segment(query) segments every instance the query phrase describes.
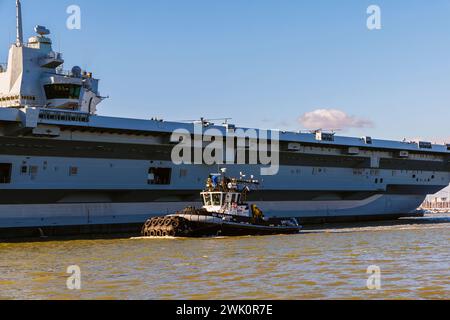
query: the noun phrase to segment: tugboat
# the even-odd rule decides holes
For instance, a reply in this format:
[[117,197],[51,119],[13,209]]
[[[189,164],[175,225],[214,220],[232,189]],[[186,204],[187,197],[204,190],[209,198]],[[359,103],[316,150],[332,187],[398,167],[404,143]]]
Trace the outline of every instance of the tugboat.
[[203,204],[202,208],[188,207],[179,212],[161,217],[154,217],[146,221],[142,229],[142,236],[147,237],[197,237],[220,236],[259,236],[266,235],[299,234],[301,227],[295,218],[282,219],[278,218],[266,218],[261,210],[254,204],[250,205],[246,202],[248,194],[251,190],[250,186],[259,185],[259,181],[252,178],[247,180],[241,172],[240,178],[229,178],[225,176],[226,169],[222,169],[219,174],[211,174],[207,180],[205,190],[200,193]]

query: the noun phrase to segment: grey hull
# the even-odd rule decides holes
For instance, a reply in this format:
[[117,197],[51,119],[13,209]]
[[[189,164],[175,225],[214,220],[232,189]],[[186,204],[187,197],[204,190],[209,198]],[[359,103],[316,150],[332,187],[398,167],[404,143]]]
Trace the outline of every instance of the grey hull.
[[[9,237],[65,235],[72,235],[128,233],[138,233],[144,222],[150,217],[171,214],[188,206],[201,207],[201,203],[191,202],[163,202],[159,203],[99,203],[36,205],[0,205],[0,237],[5,238]],[[424,196],[416,195],[377,195],[364,200],[352,201],[282,201],[256,202],[260,208],[265,208],[264,212],[267,217],[276,217],[297,218],[301,224],[351,221],[384,220],[420,214],[416,209],[423,200]]]

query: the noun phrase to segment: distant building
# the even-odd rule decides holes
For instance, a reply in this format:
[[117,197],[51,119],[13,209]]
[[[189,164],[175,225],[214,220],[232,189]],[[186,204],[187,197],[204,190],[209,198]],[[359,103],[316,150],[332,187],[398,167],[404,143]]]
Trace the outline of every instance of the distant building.
[[446,211],[450,211],[450,201],[448,197],[429,196],[426,201],[422,204],[421,209],[430,210],[442,211],[442,210]]

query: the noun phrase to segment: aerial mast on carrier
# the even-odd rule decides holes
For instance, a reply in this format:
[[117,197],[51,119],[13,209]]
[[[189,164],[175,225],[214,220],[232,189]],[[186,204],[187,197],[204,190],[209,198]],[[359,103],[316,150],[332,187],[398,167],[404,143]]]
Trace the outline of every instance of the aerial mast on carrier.
[[16,46],[20,47],[23,43],[23,35],[22,20],[22,16],[21,5],[20,0],[16,0],[16,31],[17,35],[16,40]]

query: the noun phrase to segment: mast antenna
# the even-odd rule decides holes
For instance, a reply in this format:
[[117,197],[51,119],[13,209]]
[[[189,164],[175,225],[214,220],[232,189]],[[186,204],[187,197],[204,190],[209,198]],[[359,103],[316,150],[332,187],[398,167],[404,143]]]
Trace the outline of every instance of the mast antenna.
[[23,37],[22,18],[21,4],[20,0],[16,0],[16,30],[17,34],[16,43],[17,46],[22,46],[23,42]]

